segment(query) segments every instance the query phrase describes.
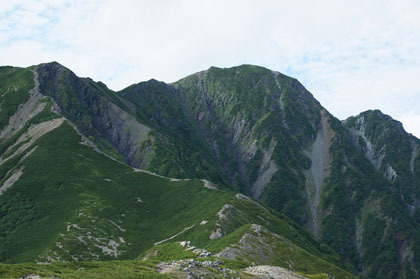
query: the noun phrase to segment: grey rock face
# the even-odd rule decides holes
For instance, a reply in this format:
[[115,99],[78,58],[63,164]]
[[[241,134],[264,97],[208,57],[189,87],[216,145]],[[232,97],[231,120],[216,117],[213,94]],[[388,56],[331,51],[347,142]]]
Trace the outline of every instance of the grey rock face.
[[96,83],[89,79],[78,78],[72,72],[57,63],[41,64],[35,69],[38,73],[41,93],[52,97],[57,104],[62,114],[75,124],[79,131],[87,136],[101,147],[109,148],[111,146],[120,153],[127,163],[134,167],[143,168],[147,167],[151,151],[146,148],[142,149],[142,144],[147,140],[153,141],[155,139],[150,134],[152,129],[140,123],[134,116],[129,113],[130,109],[127,105],[127,101],[121,100],[111,91],[101,84]]

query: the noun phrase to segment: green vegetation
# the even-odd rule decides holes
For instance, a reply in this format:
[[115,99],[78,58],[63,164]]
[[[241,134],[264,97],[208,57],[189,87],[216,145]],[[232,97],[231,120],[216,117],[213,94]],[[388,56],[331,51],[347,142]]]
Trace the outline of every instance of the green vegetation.
[[310,279],[329,279],[328,274],[306,274],[298,272],[298,274],[299,274]]
[[[415,211],[412,219],[408,209],[410,204],[416,204],[415,200],[419,193],[419,177],[415,171],[412,172],[410,163],[414,147],[419,144],[419,140],[404,131],[401,124],[378,110],[364,112],[357,116],[346,119],[346,126],[352,129],[359,130],[364,129],[365,136],[373,145],[374,156],[382,158],[378,174],[373,170],[366,174],[372,182],[360,181],[366,185],[372,185],[370,196],[376,196],[369,201],[370,207],[365,205],[362,217],[364,228],[362,245],[363,249],[363,262],[370,267],[367,277],[372,278],[410,278],[414,268],[420,270],[419,262],[400,259],[403,248],[401,242],[413,243],[412,250],[415,255],[420,255],[416,244],[419,238],[418,229],[418,223]],[[388,177],[387,181],[383,181],[390,166],[397,173],[396,177]],[[361,150],[367,154],[367,147],[364,140],[359,138],[358,143]],[[369,192],[365,191],[362,196],[369,196]],[[414,160],[413,165],[414,171],[416,160]],[[364,206],[360,200],[360,207]]]
[[240,227],[222,238],[219,239],[211,242],[207,245],[205,246],[207,250],[212,251],[210,252],[216,253],[221,251],[225,248],[238,243],[245,233],[248,232],[251,226],[250,224],[245,224]]
[[139,259],[144,260],[148,260],[158,262],[168,262],[174,260],[178,260],[195,258],[197,256],[190,250],[185,250],[179,243],[175,242],[171,242],[158,245],[142,253],[139,257]]
[[50,110],[52,110],[53,102],[52,100],[48,98],[45,98],[40,100],[41,103],[45,103],[45,106],[43,110],[27,122],[27,124],[36,124],[51,120],[59,117],[60,116]]
[[[349,127],[357,129],[357,120],[363,118],[365,125],[365,136],[375,145],[375,153],[383,156],[380,172],[385,173],[389,165],[397,172],[397,176],[391,181],[404,198],[405,202],[411,204],[415,204],[414,196],[420,196],[420,177],[411,172],[409,165],[411,159],[413,147],[420,144],[420,140],[406,133],[403,129],[402,124],[394,120],[390,117],[377,110],[363,112],[358,116],[347,119]],[[361,148],[366,148],[362,144]]]
[[[60,239],[59,235],[66,231],[67,222],[80,224],[89,220],[77,217],[80,210],[91,211],[97,218],[115,220],[120,219],[122,227],[127,227],[127,233],[121,232],[121,236],[132,245],[122,258],[137,256],[139,252],[156,242],[180,231],[186,226],[201,221],[204,216],[212,214],[210,208],[214,208],[214,214],[232,194],[212,191],[202,187],[202,181],[175,182],[141,173],[135,173],[128,167],[107,159],[90,148],[80,144],[80,138],[67,123],[39,139],[35,144],[39,147],[31,156],[16,166],[25,165],[24,173],[15,185],[0,197],[1,235],[3,239],[1,243],[2,259],[11,262],[32,260],[45,249],[47,239],[54,250],[55,242]],[[143,185],[154,185],[152,192]],[[135,197],[141,197],[144,203],[137,202]],[[76,251],[80,243],[74,243]],[[60,200],[59,204],[50,201]],[[88,209],[83,208],[88,203]]]
[[24,138],[26,139],[22,141],[18,144],[14,146],[9,150],[3,154],[3,158],[5,159],[12,155],[13,154],[23,145],[27,143],[31,140],[31,137],[26,137],[28,138]]
[[[270,264],[268,265],[280,266],[288,269],[292,267],[293,269],[303,273],[314,274],[327,273],[332,275],[337,278],[355,278],[355,276],[334,265],[311,254],[299,247],[291,243],[287,240],[263,229],[262,231],[249,230],[244,233],[249,235],[241,240],[246,244],[237,243],[233,244],[223,243],[232,249],[236,249],[237,257],[235,258],[248,263],[254,263],[257,265]],[[235,232],[231,234],[238,234]]]
[[[175,242],[187,240],[196,247],[205,249],[215,254],[229,247],[239,250],[236,260],[224,260],[224,264],[234,269],[243,268],[252,262],[277,265],[290,268],[289,264],[310,278],[326,278],[328,273],[338,278],[353,278],[342,269],[370,278],[415,278],[420,268],[420,211],[417,204],[420,194],[420,157],[412,158],[420,141],[404,132],[401,125],[379,111],[369,111],[348,119],[344,124],[327,113],[327,119],[334,135],[330,148],[327,176],[322,185],[319,210],[320,242],[315,241],[301,226],[310,222],[306,175],[312,163],[305,154],[311,147],[321,126],[321,106],[297,80],[261,67],[247,65],[226,69],[213,68],[170,84],[152,80],[131,86],[119,92],[110,91],[103,83],[79,78],[56,62],[38,66],[40,92],[49,97],[41,99],[46,107],[9,138],[0,139],[0,152],[3,162],[0,166],[0,179],[2,184],[20,170],[24,172],[13,185],[0,195],[0,260],[8,263],[31,262],[105,260],[85,267],[71,263],[35,267],[36,272],[45,272],[46,276],[56,276],[54,266],[61,268],[67,278],[79,278],[75,268],[84,268],[86,276],[97,277],[119,264],[115,259],[128,260],[120,263],[126,277],[134,276],[128,269],[138,264],[141,276],[161,276],[149,268],[158,261],[193,258],[198,259],[192,252],[184,250]],[[0,66],[0,129],[4,127],[20,105],[26,102],[34,85],[32,70]],[[113,160],[80,143],[82,139],[67,121],[58,128],[44,135],[21,154],[14,153],[31,139],[14,144],[32,125],[63,116],[71,122],[106,155],[119,161]],[[1,272],[27,272],[33,265],[0,265]],[[168,177],[193,179],[178,181],[138,172],[118,160]],[[235,195],[232,190],[255,196],[265,203],[264,208],[253,200]],[[209,190],[199,179],[208,179],[223,190]],[[250,237],[253,249],[248,250],[241,246],[244,236]],[[208,238],[217,230],[223,237],[214,239]],[[262,225],[263,229],[258,235],[252,224]],[[368,150],[379,164],[369,162]],[[362,130],[374,149],[359,135]],[[52,112],[56,103],[62,116]],[[365,125],[360,128],[361,116]],[[391,167],[398,174],[393,177]]]
[[8,123],[10,118],[17,110],[19,106],[27,101],[29,97],[29,90],[34,87],[33,74],[29,69],[16,68],[10,67],[0,67],[0,112],[0,130],[4,128]]
[[[245,65],[228,69],[211,68],[206,72],[190,76],[175,83],[173,87],[154,80],[133,85],[123,90],[119,94],[136,105],[137,119],[156,130],[156,139],[153,143],[154,155],[147,169],[166,176],[185,178],[205,178],[219,185],[249,194],[253,193],[252,187],[259,175],[264,153],[270,148],[274,148],[272,157],[278,169],[260,198],[276,210],[286,214],[301,225],[307,222],[307,213],[301,205],[305,203],[304,180],[303,175],[296,175],[296,168],[310,168],[310,161],[302,152],[302,146],[306,146],[317,135],[314,129],[319,121],[319,103],[314,100],[296,80],[261,67]],[[256,153],[250,160],[244,158],[252,142],[256,142]],[[302,97],[312,104],[302,107]],[[287,122],[293,124],[288,126],[279,124]]]
[[[58,128],[45,135],[36,141],[37,151],[15,167],[25,166],[24,173],[15,185],[0,197],[0,207],[3,260],[7,262],[42,261],[49,256],[64,260],[70,260],[71,256],[88,260],[95,254],[99,255],[99,259],[113,259],[112,255],[102,254],[94,241],[90,242],[85,232],[89,231],[93,237],[113,239],[117,242],[119,237],[125,239],[118,248],[119,258],[126,259],[137,257],[138,253],[152,247],[154,243],[179,233],[192,224],[199,229],[187,230],[171,241],[190,238],[193,244],[215,251],[237,241],[249,225],[240,225],[245,219],[235,218],[231,228],[234,232],[219,240],[210,241],[207,226],[214,228],[214,218],[223,205],[229,202],[242,212],[250,215],[246,219],[257,223],[261,222],[261,218],[269,220],[269,227],[305,247],[322,255],[313,240],[294,227],[290,221],[280,219],[274,213],[261,208],[253,202],[232,197],[232,192],[208,190],[201,181],[183,181],[175,182],[147,174],[135,172],[126,166],[108,159],[90,148],[79,143],[81,137],[65,122]],[[179,244],[169,242],[145,252],[150,260],[171,260],[191,257],[191,252],[181,250]],[[300,260],[296,257],[297,269],[305,272],[312,269],[299,264],[306,257],[312,258],[305,263],[313,262],[316,257],[305,251]],[[93,273],[107,270],[107,265],[100,263],[97,270],[88,271]],[[202,226],[198,224],[203,220],[209,220],[209,224]],[[320,266],[326,269],[331,264]],[[50,201],[60,200],[59,204]],[[87,243],[85,248],[83,241]]]
[[10,279],[15,278],[21,278],[27,275],[38,275],[42,278],[78,279],[93,278],[108,279],[114,279],[119,278],[123,279],[127,278],[152,279],[168,279],[174,277],[156,272],[153,264],[131,260],[127,260],[123,261],[89,262],[55,263],[48,265],[40,265],[27,263],[10,265],[0,264],[0,278]]
[[[108,112],[109,106],[111,103],[124,109],[128,110],[124,103],[119,99],[117,95],[110,90],[102,83],[96,83],[89,79],[81,79],[77,77],[70,71],[57,63],[52,63],[44,65],[38,66],[37,71],[41,74],[39,75],[40,83],[40,90],[43,94],[52,98],[59,106],[63,115],[74,123],[81,132],[96,144],[101,151],[118,160],[125,161],[121,153],[116,150],[110,138],[112,135],[105,133],[105,130],[111,126]],[[37,117],[46,119],[53,117],[52,113],[44,115],[38,113]]]
[[217,184],[227,186],[228,182],[224,169],[219,164],[208,146],[198,130],[183,109],[182,104],[173,90],[163,83],[155,80],[150,81],[131,86],[118,93],[136,105],[137,117],[141,122],[151,127],[157,131],[155,140],[152,144],[154,155],[147,169],[151,171],[168,177],[185,178],[205,178]]

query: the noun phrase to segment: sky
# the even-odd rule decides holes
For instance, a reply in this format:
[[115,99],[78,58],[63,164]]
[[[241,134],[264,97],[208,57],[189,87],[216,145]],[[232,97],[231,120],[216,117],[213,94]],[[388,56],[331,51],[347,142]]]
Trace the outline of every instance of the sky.
[[123,0],[0,0],[0,65],[27,66],[53,61],[59,62],[80,76],[102,81],[115,91],[136,83],[153,78],[167,82],[172,82],[193,73],[207,69],[211,66],[230,67],[245,64],[260,65],[296,78],[319,100],[324,107],[341,120],[369,109],[378,109],[403,123],[405,129],[420,138],[420,87],[417,81],[420,77],[420,0],[379,0],[319,0],[315,1],[283,0]]

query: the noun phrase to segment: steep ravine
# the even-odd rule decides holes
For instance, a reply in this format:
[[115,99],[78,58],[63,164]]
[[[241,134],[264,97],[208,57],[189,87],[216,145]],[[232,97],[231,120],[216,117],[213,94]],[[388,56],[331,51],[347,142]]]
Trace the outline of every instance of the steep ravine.
[[304,172],[306,179],[306,191],[311,214],[311,220],[309,226],[314,236],[318,239],[319,237],[319,206],[324,178],[328,176],[328,166],[330,162],[329,155],[329,149],[334,132],[332,131],[327,122],[328,118],[325,110],[321,110],[321,126],[318,132],[315,140],[310,149],[303,152],[311,159],[311,165],[310,169]]

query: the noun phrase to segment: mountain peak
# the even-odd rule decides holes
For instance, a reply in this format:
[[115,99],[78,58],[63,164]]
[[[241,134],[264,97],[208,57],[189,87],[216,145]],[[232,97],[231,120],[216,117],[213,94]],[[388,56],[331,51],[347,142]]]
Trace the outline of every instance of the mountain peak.
[[69,70],[68,68],[56,61],[52,61],[50,62],[42,63],[35,66],[41,67],[39,66],[50,67],[55,67],[64,68],[68,70]]
[[389,115],[384,113],[378,109],[372,110],[367,110],[355,116],[351,116],[342,122],[346,125],[350,127],[354,127],[358,122],[358,125],[366,125],[373,126],[382,127],[382,129],[390,129],[399,131],[401,133],[406,133],[401,122],[393,118]]

